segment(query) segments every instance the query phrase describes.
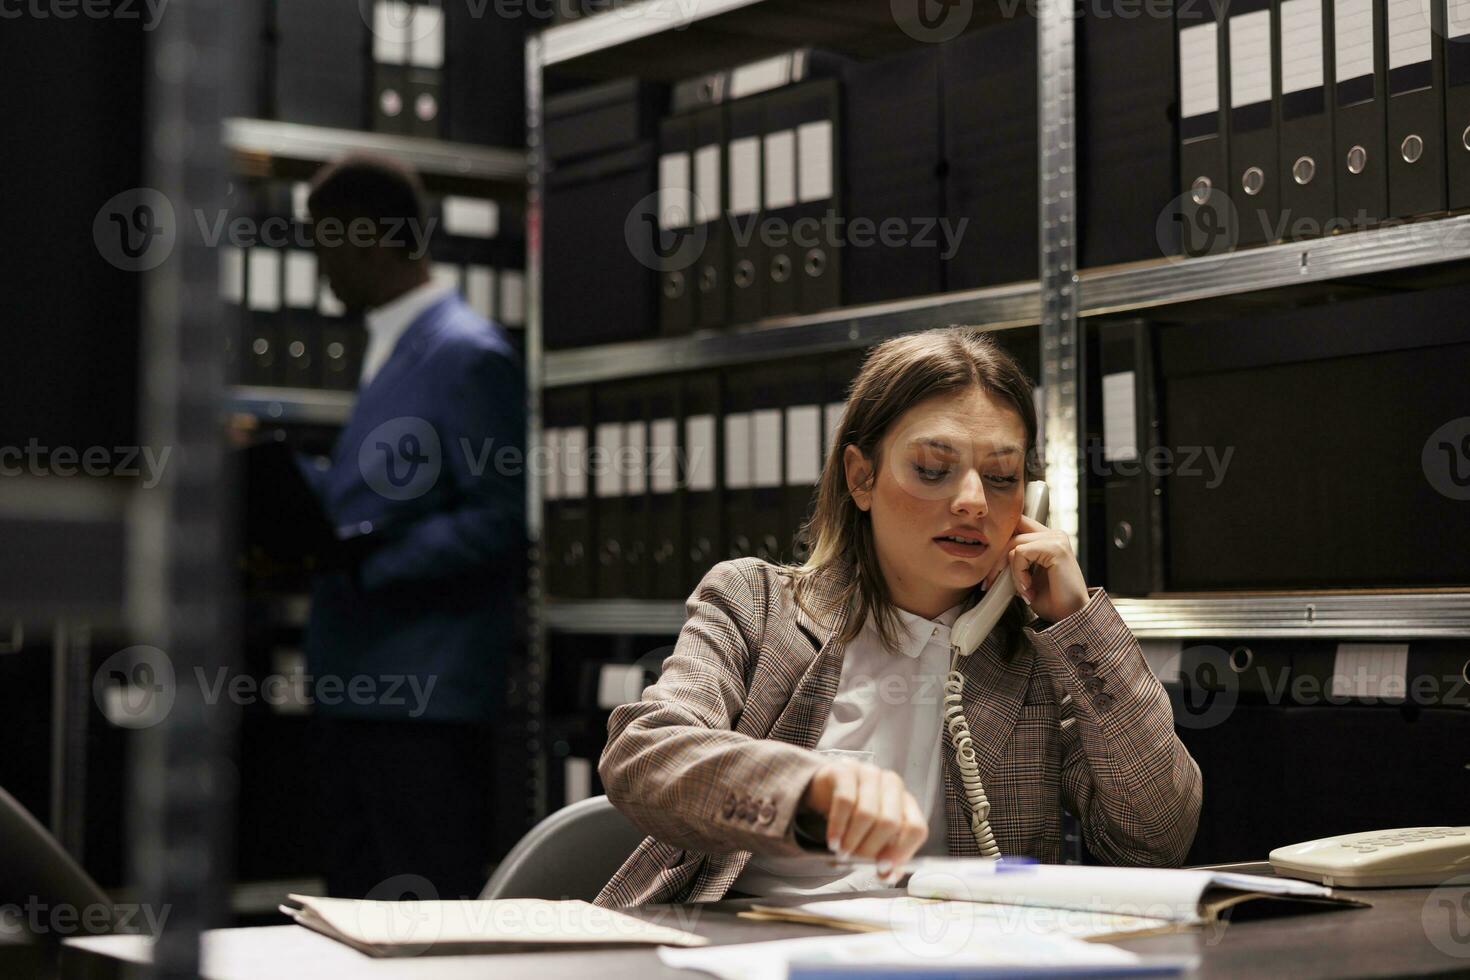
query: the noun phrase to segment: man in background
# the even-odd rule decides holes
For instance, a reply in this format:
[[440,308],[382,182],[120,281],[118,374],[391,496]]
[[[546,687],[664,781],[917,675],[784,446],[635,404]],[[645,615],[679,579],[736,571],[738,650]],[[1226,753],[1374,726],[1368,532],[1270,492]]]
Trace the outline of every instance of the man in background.
[[[313,181],[308,204],[319,263],[330,287],[350,312],[364,314],[368,338],[356,403],[325,471],[311,476],[329,520],[356,557],[316,578],[305,646],[316,718],[322,806],[318,813],[329,894],[344,897],[475,897],[484,883],[491,841],[493,757],[489,724],[501,711],[517,626],[527,548],[524,500],[525,394],[523,365],[503,329],[472,312],[454,288],[431,281],[424,194],[416,174],[390,160],[356,156],[324,168]],[[421,894],[425,878],[435,894]]]

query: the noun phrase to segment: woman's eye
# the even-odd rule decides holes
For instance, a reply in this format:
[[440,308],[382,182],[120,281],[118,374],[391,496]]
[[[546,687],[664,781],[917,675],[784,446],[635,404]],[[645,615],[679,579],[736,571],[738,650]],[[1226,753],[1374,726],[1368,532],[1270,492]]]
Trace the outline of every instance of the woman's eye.
[[1014,476],[993,476],[989,477],[995,485],[1004,488],[1013,486],[1019,482],[1018,477]]
[[918,474],[921,479],[927,482],[937,482],[942,479],[948,474],[948,470],[943,468],[931,468],[925,467],[919,464],[913,464],[914,471]]

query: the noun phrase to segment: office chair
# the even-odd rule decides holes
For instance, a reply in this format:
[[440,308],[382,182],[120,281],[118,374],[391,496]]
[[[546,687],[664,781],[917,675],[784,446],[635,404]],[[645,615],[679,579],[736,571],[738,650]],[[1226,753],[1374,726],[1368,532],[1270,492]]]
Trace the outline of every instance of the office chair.
[[[106,894],[40,823],[11,795],[0,788],[0,905],[13,903],[24,908],[30,903],[39,903],[52,909],[65,908],[72,911],[72,921],[87,921],[95,927],[96,919],[85,918],[91,908],[106,908],[108,932],[113,924],[114,914],[113,904]],[[48,934],[45,939],[60,939]]]
[[481,899],[525,898],[593,900],[610,878],[647,835],[633,826],[604,796],[596,796],[569,805],[543,819],[518,842],[496,870],[482,892]]

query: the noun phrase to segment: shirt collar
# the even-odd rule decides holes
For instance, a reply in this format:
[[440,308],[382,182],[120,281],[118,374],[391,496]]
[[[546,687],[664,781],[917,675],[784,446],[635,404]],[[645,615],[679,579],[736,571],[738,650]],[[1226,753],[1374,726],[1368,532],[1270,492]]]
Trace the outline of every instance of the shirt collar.
[[909,658],[918,658],[932,640],[947,649],[949,645],[950,630],[967,605],[965,600],[942,612],[932,620],[909,612],[896,606],[892,607],[899,625],[899,632],[896,638],[898,652]]
[[365,318],[366,327],[373,336],[390,342],[395,340],[427,309],[454,291],[454,287],[431,280],[404,293],[389,302],[366,313]]

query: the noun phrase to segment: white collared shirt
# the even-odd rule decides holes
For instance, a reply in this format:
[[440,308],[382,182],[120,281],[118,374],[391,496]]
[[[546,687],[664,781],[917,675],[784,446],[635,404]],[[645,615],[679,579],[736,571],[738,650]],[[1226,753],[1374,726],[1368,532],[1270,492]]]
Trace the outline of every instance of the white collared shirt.
[[[948,849],[942,766],[943,686],[950,664],[949,630],[965,607],[961,602],[931,620],[894,607],[898,621],[897,654],[884,648],[872,616],[845,650],[839,684],[826,725],[815,749],[819,753],[852,758],[898,773],[921,808],[930,832],[918,854],[945,855]],[[834,873],[822,863],[825,858],[783,858],[754,855],[731,888],[750,895],[797,894],[885,888],[872,870]]]
[[402,294],[393,300],[366,313],[365,320],[368,336],[359,383],[360,388],[366,386],[386,362],[405,331],[427,309],[454,291],[454,287],[431,280]]

